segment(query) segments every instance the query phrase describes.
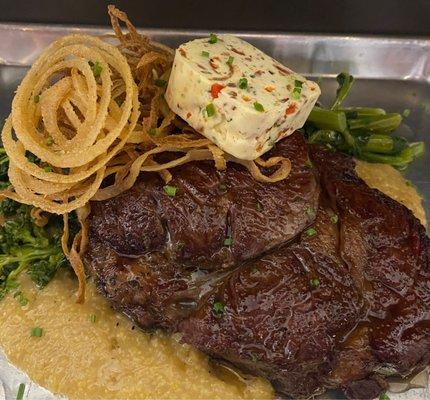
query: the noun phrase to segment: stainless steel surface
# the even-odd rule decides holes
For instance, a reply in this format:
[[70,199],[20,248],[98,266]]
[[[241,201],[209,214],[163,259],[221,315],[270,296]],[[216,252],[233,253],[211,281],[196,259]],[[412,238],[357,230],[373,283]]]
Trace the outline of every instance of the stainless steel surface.
[[29,400],[60,400],[65,399],[64,397],[56,396],[33,382],[31,380],[27,375],[21,372],[7,361],[6,357],[0,348],[0,400],[9,400],[16,399],[18,390],[21,383],[25,384],[24,399]]
[[[353,105],[378,106],[394,112],[401,112],[406,109],[412,110],[399,132],[412,140],[424,140],[427,144],[428,150],[425,155],[405,171],[405,175],[414,183],[425,199],[430,199],[430,40],[416,39],[305,35],[234,32],[298,72],[316,79],[322,78],[321,83],[323,95],[321,100],[327,103],[334,94],[336,85],[334,76],[345,69],[358,78],[346,104]],[[14,91],[28,67],[34,60],[44,47],[57,38],[70,33],[86,33],[100,35],[111,34],[110,29],[33,25],[0,24],[0,118],[4,119],[10,111],[10,104]],[[173,47],[188,40],[209,34],[205,32],[147,30],[143,32],[157,40]],[[430,399],[429,387],[390,396],[392,400],[408,399],[415,400]],[[17,375],[6,375],[6,363],[0,358],[0,379],[5,383],[5,377]],[[426,213],[430,216],[430,202],[425,202]],[[11,397],[13,391],[7,392],[9,385],[5,385],[6,391]]]

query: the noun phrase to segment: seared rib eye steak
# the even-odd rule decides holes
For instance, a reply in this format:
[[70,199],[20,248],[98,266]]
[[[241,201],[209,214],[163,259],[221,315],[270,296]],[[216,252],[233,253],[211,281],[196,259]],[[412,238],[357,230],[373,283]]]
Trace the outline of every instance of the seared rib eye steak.
[[[198,286],[210,286],[210,282],[216,280],[214,276],[206,277],[208,271],[228,269],[294,238],[315,218],[315,210],[318,204],[319,190],[315,172],[309,168],[308,151],[301,135],[295,133],[288,142],[279,147],[280,154],[292,158],[293,164],[289,179],[274,185],[265,185],[255,181],[243,166],[231,165],[226,172],[217,172],[211,163],[202,162],[186,164],[174,170],[174,180],[168,184],[177,187],[177,194],[173,197],[167,196],[163,189],[164,184],[157,174],[143,174],[139,182],[129,191],[108,201],[92,203],[90,244],[87,258],[91,258],[89,268],[93,270],[100,289],[119,308],[137,320],[142,327],[173,329],[167,314],[167,307],[174,314],[181,314],[182,305],[193,305],[195,295],[188,292],[199,292]],[[232,243],[226,247],[225,240],[231,238]]]
[[157,175],[146,174],[129,192],[108,201],[92,204],[90,240],[86,261],[100,291],[111,300],[115,307],[131,316],[142,327],[148,329],[159,328],[183,334],[183,340],[214,357],[224,359],[246,371],[267,377],[279,391],[295,397],[304,397],[327,388],[342,388],[350,398],[373,398],[384,389],[386,372],[405,375],[430,363],[430,244],[423,227],[406,208],[365,184],[355,173],[353,160],[347,156],[318,147],[308,147],[299,133],[295,133],[278,145],[274,153],[289,157],[294,168],[286,181],[271,185],[255,182],[244,168],[233,164],[224,172],[218,172],[208,163],[191,163],[174,169],[172,185],[178,188],[176,197],[168,197],[163,190],[163,183]]
[[[216,171],[211,162],[196,162],[177,167],[174,171],[174,179],[168,184],[177,188],[177,194],[171,198],[164,192],[162,179],[157,174],[144,174],[132,189],[117,197],[102,203],[92,202],[92,232],[120,254],[128,256],[138,256],[157,251],[166,251],[173,261],[207,269],[217,269],[231,266],[256,256],[293,238],[311,222],[315,215],[305,211],[317,208],[319,189],[314,171],[308,168],[308,153],[302,137],[298,134],[279,147],[279,153],[294,160],[290,178],[274,185],[268,185],[255,181],[245,168],[231,164],[225,173]],[[230,246],[224,246],[224,240],[230,237],[234,238]]]

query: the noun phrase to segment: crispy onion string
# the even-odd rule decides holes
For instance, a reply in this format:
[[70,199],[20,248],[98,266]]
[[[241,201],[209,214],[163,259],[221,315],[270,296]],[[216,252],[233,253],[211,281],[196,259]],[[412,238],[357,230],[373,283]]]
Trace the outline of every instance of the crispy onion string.
[[[115,47],[91,36],[71,35],[58,40],[48,47],[27,73],[17,91],[12,104],[12,113],[4,126],[2,133],[3,144],[10,160],[9,176],[12,186],[22,202],[30,204],[49,212],[63,214],[84,206],[96,193],[102,182],[107,162],[123,148],[136,125],[139,115],[139,106],[137,88],[126,59]],[[122,86],[122,100],[119,105],[111,93],[115,83]],[[41,161],[28,160],[29,152]]]

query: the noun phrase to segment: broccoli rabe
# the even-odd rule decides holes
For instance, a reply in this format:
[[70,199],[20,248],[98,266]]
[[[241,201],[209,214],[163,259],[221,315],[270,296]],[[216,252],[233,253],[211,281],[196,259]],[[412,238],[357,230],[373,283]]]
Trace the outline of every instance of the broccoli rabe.
[[52,279],[59,267],[67,263],[61,247],[61,234],[62,226],[55,220],[59,217],[50,217],[54,220],[43,227],[39,227],[34,223],[30,213],[32,207],[9,200],[3,200],[0,204],[0,213],[9,218],[0,228],[0,298],[11,290],[18,287],[17,278],[21,272],[26,271],[38,287],[42,288]]
[[399,169],[404,169],[415,159],[423,154],[425,150],[424,142],[416,142],[410,143],[406,138],[392,134],[400,125],[405,117],[409,116],[410,110],[404,110],[403,116],[398,113],[387,113],[382,108],[364,107],[341,107],[353,84],[354,80],[350,74],[342,73],[337,76],[338,87],[335,101],[329,109],[318,106],[314,107],[310,114],[304,127],[304,133],[308,143],[325,145],[331,149],[341,151],[368,162],[389,164]]
[[[54,276],[60,266],[69,265],[62,251],[61,242],[63,224],[61,216],[50,215],[48,223],[43,228],[36,225],[31,215],[32,206],[22,204],[10,199],[2,199],[0,203],[0,215],[3,220],[0,230],[0,299],[5,296],[8,292],[13,291],[21,304],[25,304],[27,300],[19,288],[18,276],[25,271],[40,289],[46,286]],[[0,146],[0,190],[10,185],[7,174],[8,164],[8,158],[3,148]],[[70,228],[72,235],[77,231],[77,223],[75,215],[70,220]]]

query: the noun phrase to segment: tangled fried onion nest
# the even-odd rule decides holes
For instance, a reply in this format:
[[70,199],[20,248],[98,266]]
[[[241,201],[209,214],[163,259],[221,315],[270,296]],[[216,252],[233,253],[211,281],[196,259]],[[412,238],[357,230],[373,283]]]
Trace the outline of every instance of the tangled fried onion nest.
[[[156,86],[156,79],[168,80],[174,54],[172,49],[152,41],[138,32],[124,13],[110,5],[108,10],[116,39],[120,42],[116,47],[99,38],[86,35],[72,35],[61,38],[50,45],[32,66],[20,85],[13,100],[11,113],[2,129],[2,141],[10,160],[9,173],[11,188],[0,192],[0,196],[11,198],[22,203],[30,204],[46,212],[64,214],[63,250],[72,265],[79,280],[78,301],[83,301],[85,289],[84,267],[81,260],[87,241],[86,217],[89,213],[89,200],[104,200],[114,197],[133,186],[141,171],[157,172],[167,182],[173,178],[168,169],[191,161],[202,160],[214,160],[217,169],[224,170],[229,160],[244,165],[257,181],[274,182],[284,179],[292,169],[289,160],[282,157],[251,161],[239,160],[225,153],[210,141],[199,134],[171,111],[163,98],[165,88]],[[76,209],[82,230],[69,242],[67,214]],[[165,152],[174,152],[176,158],[166,163],[157,163],[155,156]],[[270,177],[263,174],[259,167],[279,166]],[[121,29],[120,22],[126,25],[126,33]]]

